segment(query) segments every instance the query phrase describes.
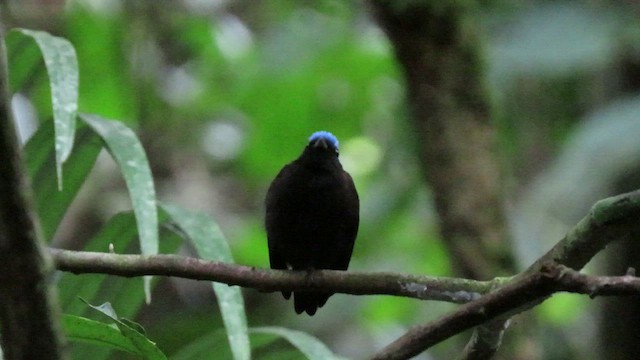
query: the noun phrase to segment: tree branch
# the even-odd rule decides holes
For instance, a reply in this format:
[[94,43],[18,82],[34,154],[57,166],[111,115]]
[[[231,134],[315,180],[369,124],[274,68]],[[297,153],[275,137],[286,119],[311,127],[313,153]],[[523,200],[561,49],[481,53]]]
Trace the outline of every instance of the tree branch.
[[640,294],[640,278],[635,276],[635,270],[629,272],[623,276],[589,276],[572,269],[561,265],[557,267],[559,273],[556,277],[557,289],[567,292],[588,295],[592,298],[599,296],[623,296],[636,295]]
[[[85,252],[51,249],[52,257],[60,270],[76,273],[101,273],[128,277],[150,275],[176,276],[190,279],[214,281],[269,291],[292,290],[329,291],[356,295],[381,294],[403,296],[421,299],[463,302],[507,281],[501,278],[484,282],[462,279],[433,277],[387,273],[364,273],[326,270],[314,272],[311,277],[305,272],[272,270],[215,262],[210,262],[199,259],[174,255],[162,255],[148,256]],[[640,295],[640,279],[630,273],[624,276],[610,277],[589,276],[562,265],[548,263],[540,266],[540,270],[519,278],[478,299],[463,305],[452,313],[426,325],[417,326],[375,355],[374,359],[407,359],[452,336],[473,327],[497,318],[507,318],[538,304],[556,292],[567,292],[597,296]]]
[[490,281],[480,281],[443,277],[436,277],[391,273],[365,273],[328,270],[314,271],[310,277],[306,271],[290,271],[263,269],[233,264],[207,261],[195,258],[172,255],[156,255],[152,256],[130,255],[50,249],[51,254],[58,269],[78,274],[87,273],[96,273],[130,277],[150,275],[172,276],[198,280],[205,280],[253,288],[263,291],[297,291],[301,290],[314,291],[329,291],[357,295],[381,294],[458,303],[465,303],[478,298],[506,279],[500,278]]
[[640,295],[640,278],[630,275],[615,277],[593,277],[585,275],[562,265],[547,264],[540,267],[540,271],[521,278],[517,281],[509,284],[477,300],[459,307],[456,311],[433,322],[415,327],[376,354],[372,359],[376,360],[407,359],[417,355],[430,347],[459,333],[499,317],[509,317],[527,309],[534,299],[540,299],[536,304],[545,300],[555,292],[568,292],[586,294],[592,297],[598,296],[627,295]]
[[560,241],[547,253],[531,265],[525,273],[531,273],[536,271],[544,264],[550,262],[564,265],[579,270],[583,267],[599,252],[614,240],[618,240],[638,238],[640,232],[640,190],[631,192],[607,198],[599,201],[594,204],[587,215]]
[[58,269],[75,273],[99,273],[130,277],[148,275],[176,276],[199,280],[207,280],[253,288],[263,291],[297,290],[338,292],[357,295],[382,294],[408,297],[426,300],[438,300],[465,304],[450,314],[429,324],[417,326],[375,355],[374,359],[403,359],[413,356],[462,331],[495,319],[496,326],[515,314],[525,311],[544,301],[553,293],[562,291],[597,296],[640,295],[640,279],[631,274],[617,277],[598,277],[585,275],[565,265],[581,267],[607,244],[615,240],[640,234],[640,190],[598,201],[586,217],[546,254],[526,271],[511,278],[497,278],[491,281],[484,281],[390,273],[366,273],[325,270],[313,272],[310,276],[307,272],[272,270],[208,261],[174,255],[162,255],[148,256],[85,252],[51,249],[52,256]]
[[523,278],[516,282],[505,286],[473,302],[463,305],[450,314],[428,324],[416,326],[376,354],[373,358],[375,360],[408,359],[419,354],[432,346],[461,332],[500,316],[513,309],[518,308],[527,303],[533,298],[540,297],[546,297],[552,293],[549,278],[541,272]]
[[[588,214],[558,243],[527,270],[513,277],[510,283],[479,299],[463,306],[449,315],[431,323],[414,328],[379,352],[374,359],[402,359],[420,353],[436,343],[465,330],[493,319],[507,320],[510,316],[527,310],[546,300],[553,292],[562,291],[587,294],[591,296],[602,295],[625,295],[638,294],[638,279],[632,276],[616,277],[589,277],[567,267],[569,266],[580,269],[594,256],[612,241],[639,236],[640,230],[640,190],[597,201]],[[554,281],[549,285],[548,277]],[[528,296],[517,297],[524,293]]]

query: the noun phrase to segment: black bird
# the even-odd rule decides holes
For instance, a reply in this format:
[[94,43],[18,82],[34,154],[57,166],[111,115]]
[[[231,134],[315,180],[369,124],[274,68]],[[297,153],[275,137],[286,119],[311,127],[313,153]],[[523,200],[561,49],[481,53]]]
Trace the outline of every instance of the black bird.
[[[319,131],[312,134],[307,145],[302,153],[297,159],[283,167],[269,187],[266,198],[266,215],[265,222],[267,233],[270,263],[272,269],[305,270],[309,272],[319,269],[347,270],[349,264],[359,224],[359,198],[351,176],[343,169],[339,161],[339,143],[334,135],[325,131]],[[323,306],[332,293],[309,292],[294,292],[294,310],[299,314],[305,311],[310,315],[314,315],[317,309]],[[291,292],[281,292],[287,300],[291,296]]]

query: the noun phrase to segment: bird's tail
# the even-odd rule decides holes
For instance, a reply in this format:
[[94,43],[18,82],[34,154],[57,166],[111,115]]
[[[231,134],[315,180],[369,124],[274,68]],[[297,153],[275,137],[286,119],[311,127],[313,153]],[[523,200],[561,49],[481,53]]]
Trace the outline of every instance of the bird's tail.
[[323,306],[332,294],[330,293],[322,293],[300,292],[294,292],[294,307],[297,314],[301,314],[302,312],[306,312],[310,316],[314,315],[319,307]]

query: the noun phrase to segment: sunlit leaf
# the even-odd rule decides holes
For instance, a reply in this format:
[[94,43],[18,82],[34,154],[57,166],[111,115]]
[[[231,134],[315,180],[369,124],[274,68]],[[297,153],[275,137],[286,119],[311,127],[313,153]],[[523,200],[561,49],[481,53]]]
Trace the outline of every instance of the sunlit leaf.
[[[144,149],[134,132],[123,124],[117,121],[103,119],[95,115],[82,114],[81,118],[103,139],[109,151],[118,165],[122,173],[130,193],[133,208],[136,218],[140,241],[140,247],[143,255],[153,255],[158,253],[158,218],[153,180],[149,164]],[[150,287],[151,276],[144,276],[144,286],[147,303],[151,300]]]
[[51,91],[55,133],[56,165],[58,183],[58,187],[61,191],[63,186],[62,175],[62,165],[68,158],[73,147],[77,111],[78,107],[78,64],[74,47],[68,40],[59,37],[53,36],[46,32],[23,29],[15,29],[14,32],[33,38],[41,50],[48,73]]
[[114,320],[119,321],[118,315],[117,314],[110,303],[106,302],[100,305],[93,305],[82,299],[83,302],[95,310],[96,310],[108,317]]
[[586,297],[575,296],[575,294],[562,293],[558,293],[538,306],[536,310],[537,314],[546,322],[560,326],[573,323],[580,319],[584,312],[589,306],[592,300]]
[[[162,208],[194,245],[200,257],[207,260],[232,263],[233,259],[227,242],[219,227],[210,217],[205,214],[189,211],[174,205],[163,203]],[[240,288],[214,282],[213,286],[228,335],[228,338],[235,360],[250,359],[250,350],[246,317],[242,295]]]

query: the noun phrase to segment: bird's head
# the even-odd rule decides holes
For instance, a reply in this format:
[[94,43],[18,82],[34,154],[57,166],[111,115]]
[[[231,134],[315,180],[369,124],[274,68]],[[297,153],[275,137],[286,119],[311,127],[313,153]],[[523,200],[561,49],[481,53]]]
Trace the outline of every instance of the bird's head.
[[317,131],[312,134],[309,139],[309,148],[321,151],[326,151],[337,154],[339,153],[339,142],[337,138],[331,133],[326,131]]
[[314,168],[330,169],[341,168],[338,158],[339,154],[339,143],[337,138],[329,132],[325,131],[318,131],[309,136],[309,142],[298,160],[305,164],[309,165]]

